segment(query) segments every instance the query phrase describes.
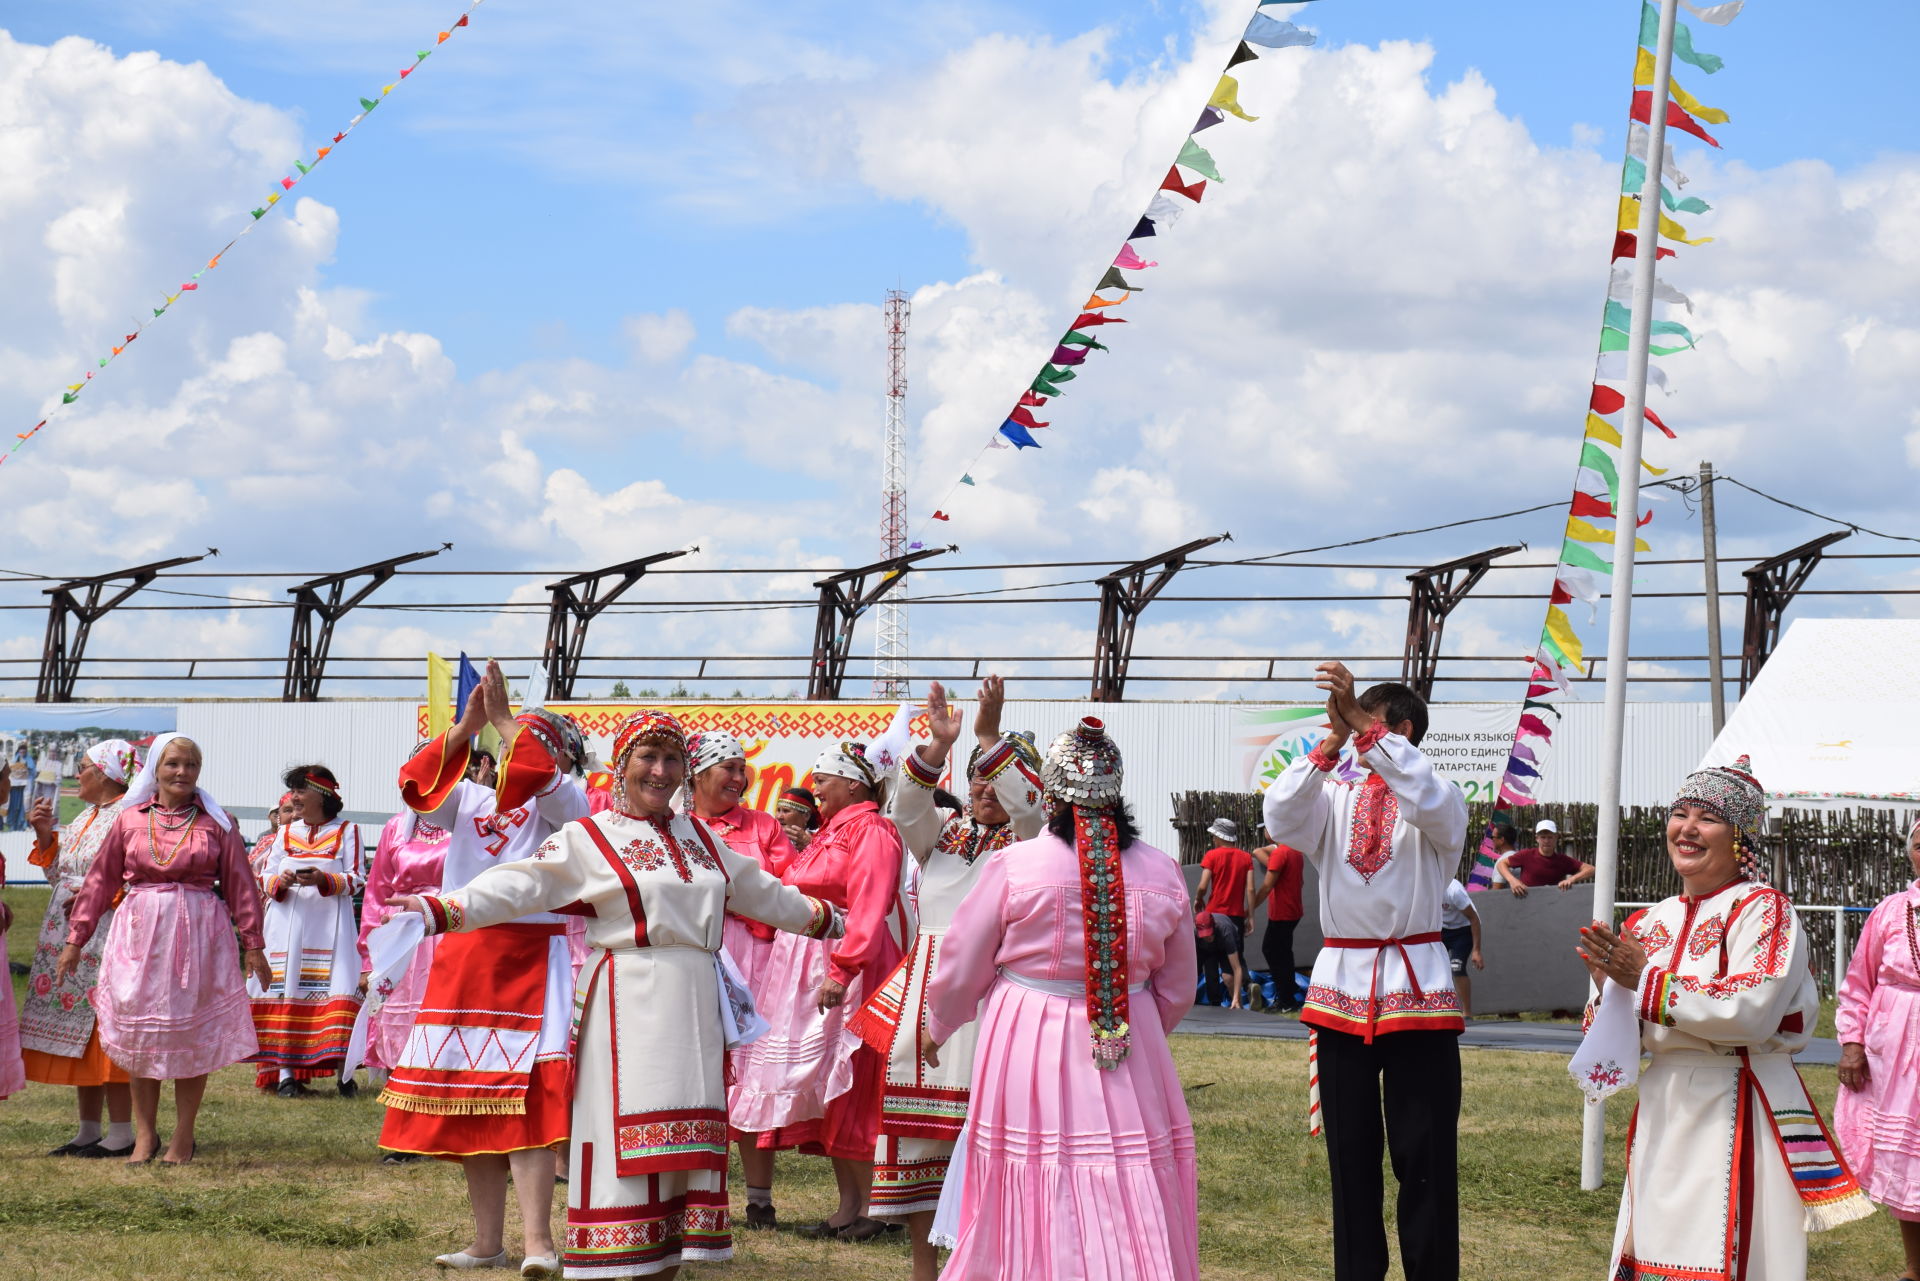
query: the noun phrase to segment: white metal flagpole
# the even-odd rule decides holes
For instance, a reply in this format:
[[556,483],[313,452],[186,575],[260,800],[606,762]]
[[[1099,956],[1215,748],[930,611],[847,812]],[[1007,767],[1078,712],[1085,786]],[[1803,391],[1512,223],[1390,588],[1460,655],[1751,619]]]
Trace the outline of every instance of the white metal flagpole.
[[[1633,575],[1639,508],[1638,501],[1656,268],[1672,55],[1679,0],[1651,0],[1661,8],[1648,122],[1648,151],[1641,194],[1634,266],[1625,412],[1618,470],[1619,478],[1604,700],[1604,746],[1596,832],[1594,915],[1610,925],[1615,912]],[[1583,1118],[1581,1187],[1591,1191],[1602,1185],[1605,1137],[1603,1105],[1588,1103]]]

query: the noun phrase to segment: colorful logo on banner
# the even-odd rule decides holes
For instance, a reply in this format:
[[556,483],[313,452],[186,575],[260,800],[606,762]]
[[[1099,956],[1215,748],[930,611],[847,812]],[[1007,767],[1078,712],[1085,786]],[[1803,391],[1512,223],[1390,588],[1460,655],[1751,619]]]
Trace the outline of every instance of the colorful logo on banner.
[[363,121],[442,44],[457,30],[470,26],[470,16],[483,0],[471,0],[466,9],[445,29],[438,31],[433,46],[416,50],[412,62],[396,71],[392,79],[372,95],[358,98],[360,111],[312,155],[291,161],[292,172],[282,177],[231,238],[198,269],[170,291],[162,290],[159,303],[151,307],[151,316],[141,316],[118,342],[109,345],[105,353],[97,356],[95,366],[83,370],[82,380],[65,386],[57,405],[25,432],[17,432],[15,441],[0,456],[0,465],[45,428],[61,406],[73,405],[99,374],[105,370],[181,299],[199,290],[202,276],[221,265],[226,255],[258,226],[289,192],[299,185],[321,162],[328,158]]
[[[1578,466],[1557,570],[1526,693],[1499,788],[1492,823],[1513,822],[1513,811],[1533,804],[1560,717],[1555,701],[1584,670],[1584,646],[1568,607],[1577,601],[1587,604],[1590,623],[1613,572],[1614,521],[1623,485],[1639,485],[1639,477],[1619,475],[1631,322],[1632,272],[1625,266],[1612,267],[1596,368],[1583,428]],[[1630,113],[1628,145],[1613,231],[1613,262],[1636,258],[1642,193],[1646,187],[1660,10],[1643,2]],[[1708,243],[1712,237],[1695,237],[1668,213],[1696,215],[1711,209],[1703,199],[1675,196],[1689,181],[1672,161],[1670,147],[1661,158],[1659,238],[1690,246]],[[1718,148],[1720,144],[1704,127],[1726,123],[1727,112],[1703,105],[1670,77],[1666,124]],[[1653,357],[1676,355],[1695,346],[1695,333],[1680,320],[1654,317],[1651,327]],[[1721,58],[1695,50],[1688,27],[1676,23],[1674,56],[1710,75],[1724,66]],[[1681,0],[1689,12],[1707,23],[1724,26],[1738,16],[1745,0],[1700,8]],[[1468,881],[1470,890],[1491,884],[1495,855],[1489,831]],[[1689,299],[1656,274],[1654,301],[1692,309]],[[1649,362],[1648,384],[1666,388],[1666,371]],[[1676,434],[1649,408],[1644,420],[1672,439]],[[1677,250],[1656,246],[1656,261],[1677,257]],[[1643,462],[1650,475],[1661,476],[1664,470]],[[1635,539],[1637,551],[1651,550],[1645,540]]]
[[[1495,797],[1512,732],[1512,706],[1505,704],[1431,704],[1430,723],[1421,748],[1440,776],[1459,785],[1469,802],[1491,801]],[[1239,709],[1235,718],[1234,746],[1243,787],[1251,791],[1262,791],[1290,765],[1310,752],[1331,730],[1323,706]],[[1350,745],[1335,768],[1334,776],[1349,782],[1361,779],[1365,773]]]
[[[812,765],[823,751],[844,741],[872,742],[886,731],[899,705],[892,703],[825,703],[691,704],[686,703],[599,703],[548,704],[548,709],[574,717],[591,749],[608,768],[614,735],[629,715],[643,707],[661,707],[679,718],[689,733],[718,730],[734,734],[744,746],[750,782],[741,802],[750,808],[772,811],[785,787],[810,786]],[[419,736],[429,737],[430,709],[424,702],[416,707]],[[911,722],[915,737],[925,739],[928,733],[924,715]]]
[[1065,394],[1095,353],[1110,350],[1097,335],[1107,333],[1105,326],[1127,323],[1112,312],[1145,287],[1136,282],[1140,274],[1158,265],[1138,243],[1163,236],[1186,213],[1201,202],[1209,182],[1225,182],[1210,152],[1200,143],[1198,135],[1231,116],[1250,123],[1258,119],[1241,108],[1235,68],[1259,58],[1254,46],[1272,49],[1312,46],[1317,38],[1310,32],[1257,11],[1272,4],[1312,2],[1308,0],[1261,0],[1197,120],[1171,162],[1164,179],[1115,256],[1037,374],[928,519],[951,522],[953,502],[961,487],[978,487],[971,471],[988,450],[1042,448],[1036,433],[1053,425],[1038,418],[1052,400]]

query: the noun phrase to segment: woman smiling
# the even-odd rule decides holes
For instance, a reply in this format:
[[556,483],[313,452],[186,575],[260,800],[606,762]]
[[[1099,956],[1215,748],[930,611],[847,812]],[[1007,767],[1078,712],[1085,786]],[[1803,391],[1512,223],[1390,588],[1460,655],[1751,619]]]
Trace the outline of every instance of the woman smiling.
[[[1732,766],[1704,769],[1688,777],[1671,806],[1666,833],[1668,851],[1684,892],[1630,917],[1620,935],[1598,922],[1581,930],[1579,953],[1602,990],[1601,1007],[1579,1057],[1591,1097],[1601,1097],[1631,1080],[1642,1047],[1653,1056],[1640,1083],[1610,1278],[1690,1277],[1710,1281],[1770,1281],[1806,1277],[1807,1235],[1871,1213],[1792,1062],[1809,1041],[1820,1008],[1804,931],[1787,896],[1765,884],[1756,860],[1766,812],[1766,797],[1744,756]],[[1609,1009],[1621,1016],[1622,1042],[1602,1051]]]

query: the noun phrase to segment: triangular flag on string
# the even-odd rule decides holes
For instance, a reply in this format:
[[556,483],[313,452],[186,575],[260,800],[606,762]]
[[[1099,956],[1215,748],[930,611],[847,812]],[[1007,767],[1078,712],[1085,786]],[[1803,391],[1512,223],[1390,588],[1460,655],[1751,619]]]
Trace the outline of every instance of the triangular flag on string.
[[1682,0],[1683,6],[1698,19],[1713,25],[1724,26],[1733,21],[1742,11],[1745,0],[1729,0],[1703,8],[1698,7],[1689,0]]
[[302,175],[308,174],[311,170],[311,166],[301,161],[296,161],[295,165]]
[[1195,139],[1189,135],[1176,159],[1176,164],[1192,170],[1216,182],[1223,181],[1218,171],[1213,158]]
[[276,192],[270,194],[266,202],[267,206],[270,207],[277,203],[283,193]]
[[1143,216],[1137,222],[1135,227],[1128,237],[1129,240],[1146,238],[1155,236],[1157,233],[1153,219]]
[[1030,409],[1023,407],[1016,407],[1007,420],[1031,429],[1039,429],[1049,427],[1048,423],[1039,422],[1035,420]]
[[337,144],[343,141],[344,133],[336,133],[333,137],[333,142]]
[[[1625,352],[1603,353],[1596,363],[1596,380],[1625,383],[1628,379],[1628,361]],[[1647,372],[1647,383],[1664,389],[1669,381],[1666,372],[1657,366],[1649,364]]]
[[1156,267],[1158,263],[1143,259],[1131,244],[1123,244],[1122,249],[1114,261],[1113,267],[1130,270],[1142,270]]
[[410,75],[414,67],[408,67],[398,70],[398,76],[403,79]]
[[1238,82],[1233,76],[1223,74],[1207,104],[1222,110],[1237,117],[1250,122],[1259,119],[1246,113],[1237,102]]
[[212,269],[218,266],[222,255],[216,255],[207,262],[207,269]]
[[1074,329],[1061,339],[1061,346],[1082,346],[1090,349],[1105,351],[1110,349],[1089,335]]
[[1580,467],[1594,471],[1603,480],[1611,503],[1617,507],[1619,490],[1618,470],[1611,455],[1601,446],[1588,440],[1584,445],[1580,459]]
[[1021,407],[1030,407],[1037,408],[1047,403],[1047,397],[1041,396],[1030,390],[1023,392],[1018,404]]
[[[1666,120],[1668,127],[1678,128],[1699,138],[1717,148],[1721,145],[1691,116],[1675,102],[1668,101]],[[1652,95],[1650,90],[1638,90],[1633,94],[1631,119],[1649,125],[1652,106]]]
[[[1689,238],[1686,227],[1660,213],[1658,217],[1659,234],[1688,245],[1698,245],[1712,242],[1712,236],[1697,239]],[[1619,203],[1618,230],[1634,230],[1639,222],[1641,202],[1637,196],[1622,196]]]
[[970,486],[976,486],[976,483],[970,474],[963,474],[959,483]]
[[74,403],[77,399],[77,393],[73,392],[68,392],[62,395],[62,404],[69,404]]
[[1050,363],[1058,365],[1071,366],[1083,363],[1089,355],[1089,351],[1083,348],[1058,345],[1050,359]]
[[416,61],[425,60],[433,51],[426,49],[416,51]]
[[1234,53],[1230,58],[1227,66],[1229,70],[1245,62],[1257,60],[1259,55],[1243,40],[1238,45]]
[[369,112],[377,107],[378,101],[364,97],[362,97],[358,100],[363,110]]
[[1003,423],[999,429],[999,434],[1012,442],[1016,448],[1041,448],[1039,444],[1024,426],[1010,420]]
[[[1650,135],[1646,125],[1634,121],[1630,126],[1628,154],[1645,161],[1650,144]],[[1663,176],[1672,182],[1676,188],[1684,189],[1691,179],[1675,165],[1673,147],[1665,147],[1663,151],[1662,170]]]
[[163,308],[153,309],[152,314],[155,318],[160,317],[166,309],[163,305]]
[[988,449],[1005,450],[1013,447],[1002,436],[997,433],[988,440]]
[[442,31],[437,34],[436,44],[443,43],[450,38],[450,32],[446,31]]
[[[1602,332],[1600,352],[1623,352],[1629,350],[1630,338],[1628,333],[1611,327],[1605,327]],[[1686,346],[1677,347],[1667,346],[1649,346],[1650,353],[1657,356],[1668,356],[1687,350]]]
[[[98,367],[103,368],[106,366],[108,358],[98,358]],[[92,377],[90,373],[88,377]]]
[[1128,295],[1124,294],[1120,297],[1111,299],[1102,297],[1096,293],[1090,296],[1088,300],[1082,304],[1083,308],[1090,309],[1109,307],[1119,305],[1127,300]]
[[951,517],[942,511],[936,510],[932,515],[931,519],[946,522],[951,520]]
[[[1610,281],[1609,296],[1621,299],[1631,299],[1633,287],[1632,273],[1625,266],[1615,266]],[[1654,295],[1658,300],[1685,306],[1688,310],[1692,310],[1690,298],[1655,276]]]
[[[1615,535],[1610,531],[1603,531],[1583,520],[1576,518],[1569,518],[1566,538],[1577,542],[1613,545]],[[1650,547],[1644,540],[1635,538],[1636,551],[1651,551]]]
[[457,28],[469,26],[469,20],[468,15],[464,14],[453,25]]
[[188,291],[197,290],[197,284],[189,282],[180,285],[180,289],[183,291]]
[[[1623,332],[1631,332],[1631,310],[1624,304],[1616,300],[1609,299],[1606,305],[1605,325]],[[1686,339],[1689,345],[1693,345],[1694,337],[1689,327],[1674,321],[1656,319],[1652,321],[1651,333],[1676,335]]]
[[[1675,212],[1694,214],[1707,212],[1712,208],[1708,203],[1697,197],[1678,198],[1662,183],[1660,189],[1662,203],[1668,209]],[[1629,157],[1624,163],[1622,188],[1624,192],[1639,194],[1644,188],[1646,177],[1646,167],[1643,161],[1636,157]]]
[[[1550,606],[1547,612],[1546,631],[1574,668],[1583,666],[1583,647],[1568,617],[1563,610],[1556,606]],[[1534,718],[1540,729],[1547,730],[1545,723]]]
[[256,220],[261,219],[268,210],[263,207],[251,210],[251,216]]
[[1597,496],[1576,491],[1573,496],[1570,514],[1574,517],[1610,520],[1614,518],[1613,508],[1607,501]]
[[[1625,409],[1625,395],[1619,390],[1599,384],[1594,384],[1590,406],[1596,412],[1602,414],[1613,414]],[[1670,439],[1677,439],[1674,432],[1650,409],[1645,409],[1644,418],[1653,424]]]
[[[1195,202],[1200,202],[1206,185],[1205,179],[1190,186],[1181,183],[1178,168],[1170,165],[1168,173],[1159,190],[1164,192],[1169,191],[1182,195]],[[1151,208],[1148,215],[1153,216]]]
[[1122,275],[1118,268],[1110,267],[1096,286],[1096,290],[1115,288],[1131,292],[1139,291],[1139,287],[1128,282]]
[[[1715,55],[1696,52],[1692,47],[1690,30],[1683,24],[1676,22],[1674,31],[1673,56],[1697,67],[1710,75],[1724,67],[1724,60]],[[1657,9],[1643,0],[1643,9],[1640,43],[1649,48],[1658,48],[1660,15]]]
[[[1637,232],[1617,232],[1613,253],[1614,260],[1631,259],[1637,257]],[[1656,260],[1677,257],[1677,251],[1664,246],[1656,246]]]
[[1176,200],[1163,189],[1156,193],[1146,212],[1146,217],[1154,222],[1157,227],[1171,229],[1188,209],[1192,208],[1191,204]]
[[1220,123],[1225,119],[1224,113],[1214,107],[1205,107],[1202,112],[1194,127],[1190,130],[1190,134],[1197,133]]
[[1583,569],[1563,565],[1559,569],[1556,580],[1558,585],[1570,593],[1573,597],[1591,605],[1597,604],[1601,594],[1599,585],[1595,580],[1591,572]]
[[[1672,100],[1697,119],[1709,124],[1723,124],[1729,122],[1730,116],[1722,109],[1704,106],[1670,76],[1668,84]],[[1649,49],[1641,48],[1636,61],[1635,85],[1651,86],[1654,82],[1656,69],[1655,56]]]
[[382,87],[380,95],[385,96],[390,93],[395,86],[391,83],[390,83]]
[[1605,419],[1590,413],[1586,421],[1584,434],[1586,438],[1598,440],[1616,448],[1620,447],[1623,442],[1617,429]]
[[1082,329],[1089,326],[1095,326],[1114,323],[1127,323],[1125,318],[1092,312],[1084,312],[1074,320],[1072,329]]
[[290,190],[297,180],[289,176],[282,179],[281,184],[284,190]]
[[1314,33],[1305,31],[1291,23],[1275,19],[1263,14],[1256,13],[1243,35],[1245,41],[1271,48],[1311,46],[1317,42]]

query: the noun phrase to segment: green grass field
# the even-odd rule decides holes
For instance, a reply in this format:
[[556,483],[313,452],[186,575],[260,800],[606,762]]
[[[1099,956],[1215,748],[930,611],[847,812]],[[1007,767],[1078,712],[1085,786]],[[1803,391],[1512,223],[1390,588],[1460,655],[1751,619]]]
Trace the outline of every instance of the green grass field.
[[[83,1281],[223,1275],[265,1281],[433,1277],[430,1256],[468,1244],[465,1196],[457,1169],[444,1163],[378,1166],[375,1143],[382,1111],[372,1098],[281,1100],[254,1092],[249,1069],[233,1068],[215,1075],[201,1119],[199,1160],[180,1170],[39,1157],[71,1134],[71,1092],[36,1085],[0,1105],[0,1258],[16,1275]],[[1617,1097],[1609,1107],[1610,1165],[1607,1189],[1591,1194],[1578,1190],[1579,1099],[1556,1056],[1472,1051],[1465,1055],[1465,1107],[1460,1123],[1463,1277],[1598,1281],[1605,1269],[1618,1197],[1619,1148],[1631,1102]],[[1331,1278],[1330,1209],[1324,1150],[1305,1133],[1305,1047],[1300,1044],[1186,1036],[1174,1039],[1199,1144],[1201,1272],[1208,1279]],[[808,1242],[790,1234],[740,1233],[733,1264],[689,1267],[683,1276],[788,1281],[798,1275],[850,1281],[905,1277],[910,1264],[904,1244],[860,1246]],[[1811,1277],[1892,1277],[1900,1270],[1897,1233],[1891,1221],[1878,1217],[1812,1239]],[[820,1219],[835,1201],[824,1161],[784,1157],[775,1194],[784,1221],[799,1225]],[[13,890],[7,896],[22,921],[8,938],[13,958],[28,960],[46,892]],[[1837,1088],[1830,1068],[1805,1073],[1823,1109]],[[162,1102],[162,1132],[169,1129],[170,1102]]]

